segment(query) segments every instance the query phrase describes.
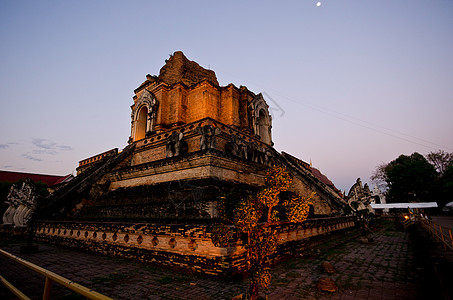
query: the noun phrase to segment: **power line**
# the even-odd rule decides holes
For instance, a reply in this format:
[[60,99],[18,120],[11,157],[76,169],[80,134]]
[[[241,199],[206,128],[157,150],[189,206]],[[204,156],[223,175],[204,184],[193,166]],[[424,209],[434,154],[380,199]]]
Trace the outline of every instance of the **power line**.
[[[294,103],[298,104],[303,105],[312,109],[350,123],[386,135],[406,141],[412,143],[429,148],[436,150],[439,149],[425,144],[426,143],[439,147],[447,149],[453,150],[446,146],[442,145],[408,134],[404,133],[400,131],[388,128],[381,125],[377,124],[352,116],[339,112],[328,109],[326,109],[304,101],[301,102],[290,98],[284,95],[285,98]],[[400,136],[398,135],[402,135],[423,142],[423,143],[417,142]],[[374,126],[374,127],[367,126],[359,123],[360,122]],[[357,122],[350,120],[352,119],[359,121]],[[345,117],[339,117],[343,115]],[[383,129],[383,130],[377,129],[379,128]],[[390,131],[386,132],[382,130]]]
[[[448,147],[441,145],[407,134],[394,130],[366,121],[360,119],[355,117],[351,116],[338,112],[327,109],[323,109],[322,107],[307,103],[303,101],[301,102],[290,98],[286,96],[283,96],[288,100],[294,103],[301,105],[330,116],[352,124],[370,130],[398,139],[414,144],[435,150],[438,150],[438,147],[446,149],[453,150]],[[402,135],[421,141],[426,143],[418,142],[401,136]],[[369,126],[359,123],[359,122],[371,125]],[[425,143],[437,146],[436,148]],[[353,119],[357,120],[358,122],[354,121]],[[384,131],[378,128],[386,130]],[[372,128],[371,126],[376,126]]]
[[294,99],[274,89],[270,89],[260,84],[253,82],[249,80],[244,81],[270,91],[294,103],[307,107],[311,109],[329,116],[352,124],[378,133],[392,137],[398,139],[430,149],[437,150],[440,148],[447,149],[453,152],[453,149],[444,145],[441,145],[425,139],[396,130],[355,117],[320,106],[309,102],[297,99]]

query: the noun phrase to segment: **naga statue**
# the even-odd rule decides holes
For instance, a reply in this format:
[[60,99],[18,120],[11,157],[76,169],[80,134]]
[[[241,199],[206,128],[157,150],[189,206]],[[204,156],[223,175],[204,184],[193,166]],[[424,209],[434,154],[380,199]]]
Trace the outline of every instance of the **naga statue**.
[[17,183],[13,184],[10,190],[5,203],[9,205],[3,216],[3,225],[13,225],[13,223],[15,227],[24,227],[30,218],[36,208],[39,195],[37,193],[36,188],[32,182],[28,177],[21,185]]

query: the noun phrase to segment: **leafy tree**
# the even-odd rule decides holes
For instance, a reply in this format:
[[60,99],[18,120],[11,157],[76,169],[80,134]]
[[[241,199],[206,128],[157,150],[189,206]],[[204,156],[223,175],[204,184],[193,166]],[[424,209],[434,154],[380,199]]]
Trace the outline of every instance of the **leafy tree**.
[[[284,197],[280,196],[289,189],[292,179],[286,168],[275,166],[268,170],[265,179],[266,186],[255,195],[250,195],[238,199],[228,195],[220,196],[218,207],[219,215],[224,222],[215,226],[212,232],[212,239],[215,246],[227,247],[239,241],[245,250],[246,262],[245,271],[249,274],[251,299],[257,299],[259,287],[267,287],[272,279],[269,270],[269,258],[276,250],[278,245],[277,232],[273,226],[293,222],[303,222],[308,218],[310,199],[313,195],[307,198],[294,194]],[[277,207],[283,211],[280,212],[276,209]]]
[[435,168],[420,154],[416,152],[409,156],[401,155],[396,159],[392,161],[384,168],[385,176],[385,180],[388,186],[388,202],[426,202],[435,200],[436,187],[438,175]]
[[389,202],[431,201],[436,201],[440,207],[453,200],[453,153],[449,153],[439,150],[435,152],[431,152],[424,157],[418,153],[414,153],[409,156],[402,155],[390,163],[378,165],[371,177],[372,181],[382,190],[383,186],[387,191],[387,198]]
[[453,201],[453,165],[450,165],[450,166],[446,168],[444,173],[440,180],[440,187],[441,191],[440,198],[438,202],[439,206],[441,207],[448,203],[449,202]]

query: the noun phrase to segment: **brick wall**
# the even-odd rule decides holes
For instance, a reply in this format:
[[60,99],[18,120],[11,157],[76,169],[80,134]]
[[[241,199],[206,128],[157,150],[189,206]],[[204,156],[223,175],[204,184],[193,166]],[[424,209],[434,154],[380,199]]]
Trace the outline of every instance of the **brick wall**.
[[[69,222],[41,222],[37,224],[36,238],[39,240],[81,249],[102,254],[137,259],[144,262],[153,263],[210,275],[231,275],[239,272],[245,263],[243,255],[245,250],[240,246],[234,246],[227,248],[216,247],[212,242],[209,225],[159,224],[137,223],[139,224],[88,222],[83,223]],[[280,244],[278,253],[273,260],[277,260],[302,248],[313,239],[317,239],[329,235],[342,232],[355,226],[351,217],[340,217],[309,220],[303,223],[278,226],[274,229],[278,232]]]

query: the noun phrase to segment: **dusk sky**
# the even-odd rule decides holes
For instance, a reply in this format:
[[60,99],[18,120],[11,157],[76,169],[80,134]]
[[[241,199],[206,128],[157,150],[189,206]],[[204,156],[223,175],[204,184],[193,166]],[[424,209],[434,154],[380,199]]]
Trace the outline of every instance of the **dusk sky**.
[[5,1],[0,1],[0,170],[65,175],[73,172],[81,160],[115,147],[124,148],[130,135],[130,107],[134,90],[144,81],[146,74],[157,75],[171,53],[179,50],[202,66],[214,70],[221,85],[244,85],[256,93],[262,92],[270,107],[273,118],[273,140],[278,151],[284,151],[312,164],[331,179],[338,188],[348,191],[359,176],[366,183],[378,164],[390,162],[401,154],[426,153],[438,150],[453,152],[453,0],[344,1],[340,0],[312,1]]

